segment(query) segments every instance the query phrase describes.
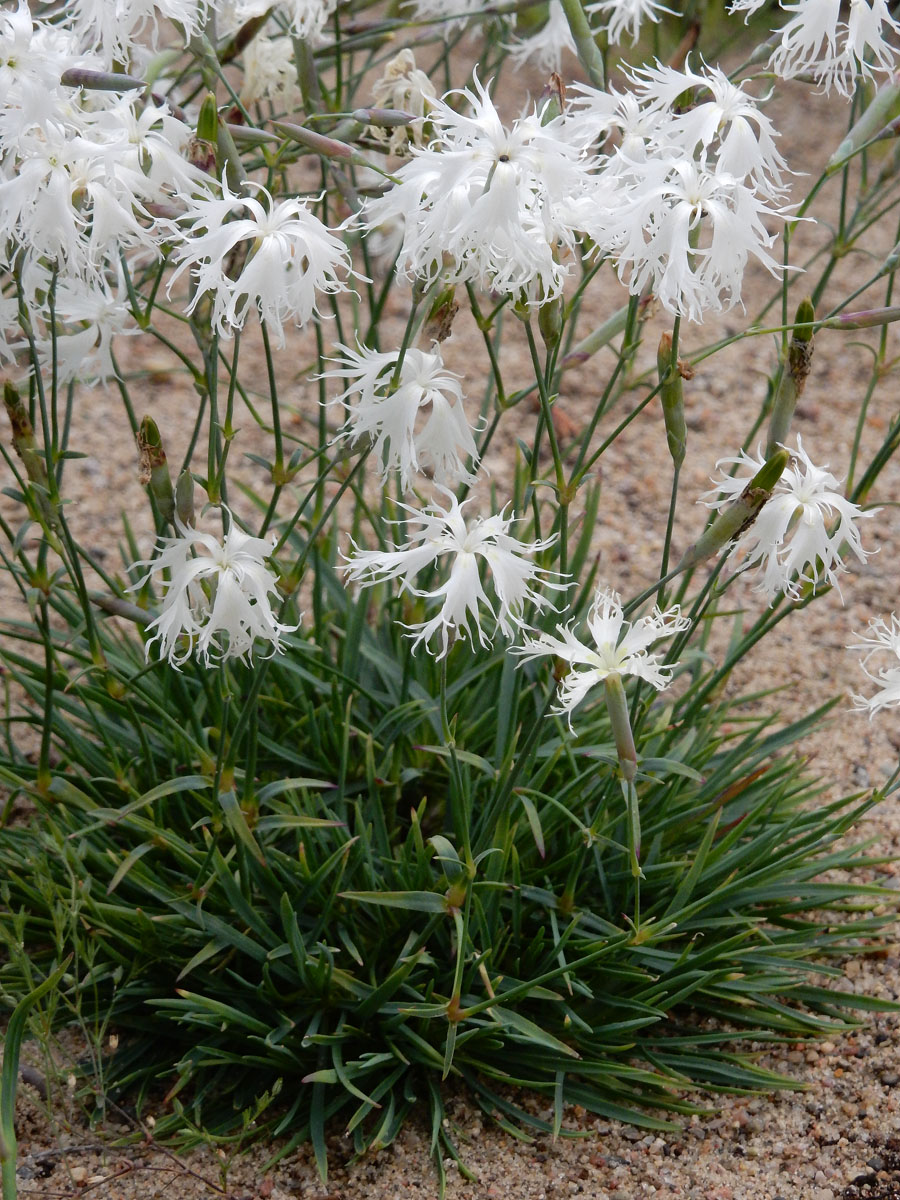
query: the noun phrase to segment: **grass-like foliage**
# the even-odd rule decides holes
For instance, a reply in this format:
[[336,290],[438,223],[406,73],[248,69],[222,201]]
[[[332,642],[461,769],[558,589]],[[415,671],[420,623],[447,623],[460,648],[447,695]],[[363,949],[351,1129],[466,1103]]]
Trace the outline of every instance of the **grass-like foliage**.
[[[226,1136],[252,1112],[256,1131],[313,1143],[324,1174],[326,1123],[340,1116],[361,1150],[390,1143],[413,1108],[429,1113],[436,1161],[454,1150],[443,1122],[441,1080],[460,1077],[486,1112],[500,1121],[549,1128],[518,1103],[512,1084],[552,1096],[557,1131],[567,1103],[657,1129],[691,1108],[679,1095],[695,1083],[715,1089],[770,1088],[786,1083],[739,1052],[742,1039],[796,1038],[844,1027],[848,1008],[867,1008],[867,998],[828,989],[829,958],[854,952],[885,920],[864,913],[879,891],[844,876],[867,862],[859,847],[835,845],[876,798],[822,802],[795,749],[822,711],[780,730],[747,697],[696,704],[697,688],[717,681],[697,660],[695,685],[678,698],[637,701],[642,879],[632,874],[626,813],[606,709],[596,705],[573,740],[563,722],[546,718],[547,690],[537,679],[517,691],[509,655],[460,647],[448,658],[442,712],[439,665],[426,655],[410,656],[389,619],[366,620],[368,596],[355,603],[322,563],[321,639],[290,638],[289,652],[254,669],[232,668],[224,692],[210,687],[207,670],[191,663],[183,673],[145,669],[139,641],[104,627],[105,675],[91,670],[88,654],[56,638],[61,664],[50,673],[26,655],[8,654],[7,666],[29,696],[33,724],[41,726],[48,682],[56,686],[48,727],[59,758],[45,787],[22,761],[1,778],[36,803],[34,820],[3,833],[0,858],[6,904],[21,917],[16,929],[39,976],[70,954],[62,1011],[113,1024],[123,1040],[108,1068],[108,1082],[155,1099],[158,1133],[193,1127]],[[0,977],[12,995],[29,985],[15,954]],[[257,751],[251,770],[234,766],[249,729]]]

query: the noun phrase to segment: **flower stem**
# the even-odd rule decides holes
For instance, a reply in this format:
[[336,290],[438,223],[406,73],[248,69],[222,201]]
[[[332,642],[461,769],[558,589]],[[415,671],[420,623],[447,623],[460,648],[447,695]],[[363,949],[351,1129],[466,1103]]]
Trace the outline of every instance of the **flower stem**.
[[602,91],[606,88],[606,75],[602,56],[598,48],[581,0],[560,0],[576,47],[579,59],[584,67],[593,86]]

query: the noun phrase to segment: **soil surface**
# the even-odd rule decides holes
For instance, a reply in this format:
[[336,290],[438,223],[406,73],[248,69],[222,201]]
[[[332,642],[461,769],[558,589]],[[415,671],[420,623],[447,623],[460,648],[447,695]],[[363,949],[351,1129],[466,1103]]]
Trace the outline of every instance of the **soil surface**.
[[[788,1075],[801,1089],[769,1097],[696,1097],[710,1112],[687,1120],[679,1132],[659,1136],[569,1110],[565,1124],[572,1138],[520,1140],[487,1123],[461,1092],[450,1096],[449,1111],[471,1180],[448,1163],[450,1200],[557,1200],[578,1195],[599,1200],[675,1195],[700,1200],[842,1200],[900,1198],[900,1018],[875,1015],[859,1033],[812,1045],[760,1048],[760,1062]],[[425,1128],[411,1124],[391,1148],[356,1163],[336,1130],[327,1185],[318,1180],[310,1155],[299,1151],[268,1168],[271,1146],[229,1154],[206,1149],[178,1156],[157,1146],[147,1125],[139,1142],[116,1148],[115,1139],[134,1128],[113,1112],[100,1128],[90,1128],[67,1078],[83,1044],[64,1039],[52,1065],[33,1055],[20,1092],[20,1195],[38,1199],[91,1194],[97,1200],[182,1200],[219,1195],[277,1200],[401,1200],[438,1195]],[[832,695],[865,690],[857,657],[844,648],[873,616],[887,616],[897,604],[900,519],[889,505],[898,496],[900,461],[888,466],[870,500],[884,507],[864,527],[864,544],[880,550],[844,577],[841,597],[836,590],[782,622],[730,686],[784,689],[767,703],[776,721],[800,715]],[[627,596],[656,578],[671,475],[658,409],[652,404],[603,458],[603,500],[596,540],[605,580]],[[705,513],[690,501],[708,488],[718,457],[736,453],[756,413],[777,358],[775,341],[761,335],[702,361],[685,389],[690,440],[675,534],[676,550],[701,530]],[[117,563],[121,511],[128,511],[146,553],[152,540],[131,437],[115,389],[94,388],[79,395],[72,446],[91,455],[72,462],[68,486],[73,526],[96,554]],[[844,477],[877,334],[824,331],[818,336],[811,375],[793,427],[814,460]],[[874,718],[849,713],[849,698],[828,725],[809,737],[802,750],[834,795],[865,790],[882,782],[897,762],[900,734],[896,711]],[[142,338],[122,340],[118,355],[144,410],[153,413],[176,460],[187,445],[197,396],[166,349]],[[769,110],[782,134],[782,149],[793,170],[815,177],[845,131],[848,109],[842,102],[780,83]],[[317,419],[316,385],[298,378],[314,349],[309,333],[292,338],[278,365],[288,431]],[[840,262],[825,293],[824,308],[834,304],[876,270],[897,237],[888,219]],[[848,960],[840,988],[895,999],[900,995],[900,955],[893,945]],[[579,427],[587,422],[613,362],[605,352],[566,374],[558,405],[564,419]],[[487,378],[484,350],[473,320],[461,312],[444,353],[477,404]],[[862,433],[863,454],[876,448],[899,404],[896,372],[881,379]],[[875,838],[873,853],[895,856],[900,848],[900,798],[883,803],[855,836]],[[682,330],[682,358],[743,327],[746,317],[739,309]],[[266,491],[266,474],[243,457],[267,444],[246,413],[231,456],[250,483]],[[515,426],[511,420],[496,440],[487,464],[501,497],[513,453]],[[622,303],[625,294],[606,269],[596,279],[588,308],[598,321]],[[744,287],[747,319],[760,311],[776,284],[765,272],[750,270]],[[502,354],[512,382],[530,377],[526,347],[514,328]],[[822,242],[822,226],[800,227],[792,260],[802,265]],[[650,319],[640,364],[650,367],[660,333],[672,325],[661,311]],[[814,213],[821,223],[837,220],[839,182],[824,188]],[[408,294],[399,289],[389,313],[384,345],[404,321]],[[752,617],[765,603],[742,579],[734,592]],[[887,861],[868,877],[900,889],[900,867]],[[884,287],[861,296],[855,308],[884,303]],[[897,326],[888,331],[888,361],[900,351]],[[605,417],[600,433],[611,431],[622,412]],[[802,197],[809,180],[797,179],[794,191]],[[248,334],[245,354],[259,353]]]

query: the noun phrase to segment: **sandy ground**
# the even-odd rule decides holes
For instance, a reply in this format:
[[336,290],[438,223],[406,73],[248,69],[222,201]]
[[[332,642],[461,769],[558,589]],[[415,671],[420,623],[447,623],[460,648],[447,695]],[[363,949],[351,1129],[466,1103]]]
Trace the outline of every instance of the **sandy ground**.
[[[448,1106],[473,1183],[451,1166],[448,1196],[455,1200],[554,1200],[577,1195],[604,1200],[670,1195],[700,1200],[820,1200],[900,1197],[900,1019],[879,1015],[857,1034],[818,1044],[761,1052],[761,1062],[784,1072],[806,1090],[763,1098],[705,1098],[711,1113],[690,1119],[680,1132],[660,1137],[570,1111],[565,1125],[576,1137],[518,1141],[483,1120],[460,1092]],[[267,1171],[269,1146],[225,1158],[205,1149],[177,1158],[155,1146],[149,1129],[140,1143],[116,1149],[112,1142],[129,1127],[113,1118],[101,1129],[90,1129],[65,1081],[73,1044],[66,1043],[57,1080],[38,1059],[32,1063],[52,1089],[46,1101],[33,1081],[22,1085],[20,1101],[20,1194],[24,1197],[91,1195],[100,1200],[148,1200],[219,1195],[277,1200],[401,1200],[438,1195],[425,1129],[412,1124],[389,1150],[351,1164],[350,1149],[335,1130],[328,1183],[319,1182],[307,1153],[294,1154]],[[885,506],[865,527],[865,543],[881,550],[845,578],[843,599],[835,592],[780,625],[733,687],[784,685],[776,703],[784,716],[797,716],[827,697],[863,688],[857,659],[844,648],[871,616],[887,615],[896,605],[900,520]],[[603,460],[603,499],[596,539],[606,581],[628,594],[656,577],[670,474],[658,410],[651,405]],[[683,547],[702,527],[704,513],[689,502],[707,488],[717,458],[736,451],[759,405],[776,358],[773,341],[761,336],[702,363],[686,389],[690,439],[675,545]],[[72,464],[68,492],[78,498],[69,515],[78,533],[111,564],[117,563],[120,511],[128,511],[147,550],[150,538],[132,444],[115,391],[96,389],[79,397],[73,446],[93,453]],[[869,372],[871,336],[823,331],[818,338],[812,374],[794,425],[816,463],[828,462],[840,478],[846,471],[856,414]],[[802,750],[837,795],[877,785],[896,764],[900,726],[891,712],[873,721],[848,713],[849,701],[829,724],[808,739]],[[142,407],[156,417],[174,459],[184,452],[195,394],[165,349],[135,338],[119,350]],[[794,170],[814,172],[841,139],[847,110],[835,101],[804,107],[805,90],[781,86],[770,110],[783,136],[783,149]],[[299,336],[278,361],[288,431],[316,418],[314,385],[299,379],[312,345]],[[891,998],[900,995],[900,954],[889,946],[847,962],[844,989]],[[611,356],[602,355],[566,375],[559,406],[576,424],[587,421],[610,368]],[[844,258],[826,293],[826,306],[851,290],[889,251],[896,235],[891,227],[868,235],[861,249]],[[464,374],[470,396],[479,398],[486,378],[484,353],[472,320],[461,314],[446,350],[447,363]],[[894,796],[857,833],[876,838],[876,852],[894,856],[900,849],[900,801]],[[889,373],[878,388],[863,435],[863,448],[875,448],[897,407],[897,375]],[[682,332],[683,358],[744,322],[740,310]],[[488,463],[499,492],[509,472],[515,424],[504,425]],[[598,321],[622,302],[623,293],[605,272],[596,283],[588,306]],[[232,459],[257,451],[266,441],[244,413]],[[766,274],[750,272],[745,291],[747,313],[753,315],[773,286]],[[523,341],[513,329],[503,357],[513,379],[527,377]],[[886,469],[871,500],[886,505],[897,497],[900,462]],[[668,319],[659,313],[649,323],[642,361],[649,364]],[[837,183],[829,185],[816,212],[820,219],[835,219]],[[760,598],[742,581],[737,592],[751,617],[760,611]],[[900,888],[900,869],[888,862],[870,877]],[[264,490],[265,474],[243,459],[245,477]],[[391,330],[405,317],[402,291],[389,315]],[[799,241],[816,246],[817,230],[805,229]],[[892,328],[888,358],[900,346]]]

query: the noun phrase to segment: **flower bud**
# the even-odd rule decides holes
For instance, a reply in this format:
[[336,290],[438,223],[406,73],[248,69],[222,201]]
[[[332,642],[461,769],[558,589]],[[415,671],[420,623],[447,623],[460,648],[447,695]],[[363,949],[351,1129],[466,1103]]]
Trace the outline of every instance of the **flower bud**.
[[802,395],[810,369],[814,345],[813,330],[815,311],[811,299],[806,298],[799,303],[795,318],[795,327],[789,345],[788,356],[775,397],[769,426],[766,455],[770,457],[787,438],[797,400]]
[[150,490],[157,503],[161,514],[166,521],[173,522],[175,513],[175,499],[165,453],[157,425],[150,416],[144,416],[136,436],[139,453],[139,481],[145,485],[149,484]]
[[555,299],[546,301],[540,306],[538,314],[538,324],[544,342],[548,349],[552,350],[559,344],[563,322],[563,299],[559,297]]
[[191,471],[186,469],[181,472],[178,478],[175,489],[175,510],[179,521],[186,526],[193,526],[195,514],[194,487],[194,480]]
[[756,519],[765,503],[770,499],[774,489],[790,460],[790,453],[782,447],[771,455],[733,503],[723,509],[706,531],[685,553],[675,570],[681,571],[694,567],[715,554],[745,531]]
[[891,123],[900,113],[900,72],[891,76],[885,84],[878,90],[870,103],[831,157],[826,167],[826,173],[832,174],[844,166],[848,159],[884,131],[884,127]]
[[195,137],[191,141],[188,157],[192,164],[209,174],[214,174],[217,163],[217,148],[219,125],[218,109],[215,95],[211,92],[207,92],[200,109]]
[[679,362],[672,363],[672,349],[673,343],[671,335],[665,332],[661,335],[657,357],[658,372],[661,385],[660,394],[669,451],[677,470],[685,459],[687,432],[684,411],[682,376]]
[[89,90],[112,91],[126,91],[146,88],[143,80],[118,71],[107,72],[75,67],[63,71],[59,82],[64,86]]

